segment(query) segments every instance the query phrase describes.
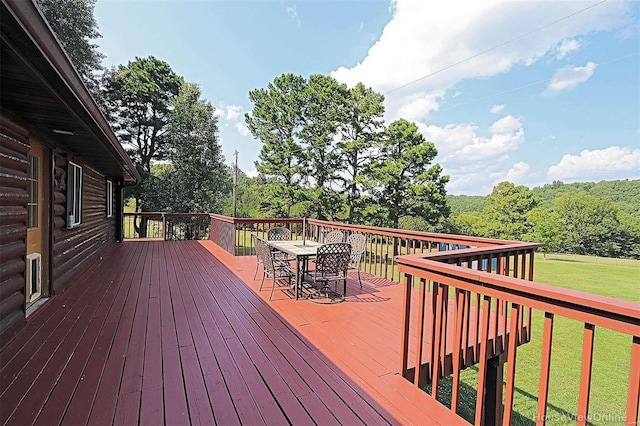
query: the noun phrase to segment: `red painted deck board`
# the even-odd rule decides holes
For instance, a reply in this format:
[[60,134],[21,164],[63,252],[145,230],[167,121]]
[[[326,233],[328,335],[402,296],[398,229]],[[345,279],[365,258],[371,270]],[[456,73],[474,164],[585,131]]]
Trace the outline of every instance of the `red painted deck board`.
[[[103,254],[102,261],[81,272],[66,291],[54,297],[30,324],[0,351],[0,376],[2,387],[0,424],[38,423],[43,424],[288,424],[458,424],[462,421],[395,373],[399,345],[397,286],[363,273],[364,289],[350,278],[347,302],[337,305],[317,305],[305,300],[295,301],[276,290],[277,300],[268,302],[269,290],[258,291],[259,280],[254,282],[255,258],[234,258],[209,242],[176,242],[146,241],[114,244]],[[372,340],[366,337],[374,330],[378,331]]]

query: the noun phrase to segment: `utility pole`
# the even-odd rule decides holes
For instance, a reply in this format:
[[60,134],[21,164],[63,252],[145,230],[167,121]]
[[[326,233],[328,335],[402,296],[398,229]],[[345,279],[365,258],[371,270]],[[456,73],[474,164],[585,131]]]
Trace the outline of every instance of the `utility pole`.
[[235,160],[233,174],[233,190],[232,213],[232,217],[236,218],[237,210],[237,182],[238,160],[238,151],[236,150],[235,149],[234,154]]

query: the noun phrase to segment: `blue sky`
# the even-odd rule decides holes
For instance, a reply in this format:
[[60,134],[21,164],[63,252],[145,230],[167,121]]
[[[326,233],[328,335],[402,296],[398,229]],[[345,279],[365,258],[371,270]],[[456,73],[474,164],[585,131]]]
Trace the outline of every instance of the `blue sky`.
[[218,109],[223,150],[228,164],[235,149],[239,150],[239,168],[253,175],[261,144],[247,132],[243,116],[253,108],[247,96],[251,89],[262,88],[283,72],[302,75],[329,74],[351,86],[360,81],[385,95],[386,122],[402,117],[416,122],[421,132],[440,151],[437,160],[451,178],[446,190],[453,194],[484,195],[503,179],[532,187],[558,180],[566,182],[640,178],[640,2],[615,0],[567,1],[475,1],[371,0],[253,1],[99,0],[94,11],[102,38],[96,42],[106,56],[104,66],[125,64],[137,57],[152,55],[169,63],[176,73],[200,85],[204,97]]

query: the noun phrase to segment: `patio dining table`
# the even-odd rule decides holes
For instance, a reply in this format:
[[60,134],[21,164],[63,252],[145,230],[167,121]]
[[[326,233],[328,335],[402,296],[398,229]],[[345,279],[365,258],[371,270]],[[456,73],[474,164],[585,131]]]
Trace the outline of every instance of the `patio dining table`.
[[318,247],[322,246],[323,244],[317,242],[306,240],[281,240],[277,241],[267,241],[268,245],[273,248],[296,258],[296,273],[295,298],[298,299],[303,281],[304,274],[308,266],[308,262],[309,258],[316,255]]

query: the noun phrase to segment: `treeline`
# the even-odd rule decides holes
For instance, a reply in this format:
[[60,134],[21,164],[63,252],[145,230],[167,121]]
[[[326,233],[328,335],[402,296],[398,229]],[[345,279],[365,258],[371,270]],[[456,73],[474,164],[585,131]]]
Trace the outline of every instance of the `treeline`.
[[259,193],[260,213],[268,217],[302,216],[396,227],[404,216],[417,216],[433,226],[448,216],[444,188],[449,177],[443,176],[441,166],[433,161],[438,152],[433,143],[426,141],[414,123],[401,118],[385,126],[383,96],[360,83],[351,89],[326,75],[312,75],[307,78],[290,74],[278,76],[267,88],[252,90],[248,95],[255,107],[244,117],[250,132],[262,145],[256,166],[262,180]]
[[613,257],[640,258],[640,180],[617,180],[594,183],[590,182],[565,184],[558,181],[533,189],[504,182],[496,186],[489,196],[448,196],[447,200],[451,207],[452,214],[449,219],[452,230],[460,234],[538,242],[543,243],[543,252],[560,252]]

